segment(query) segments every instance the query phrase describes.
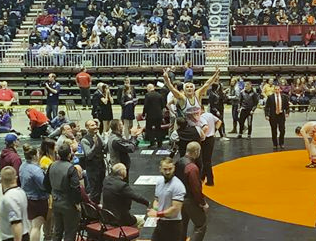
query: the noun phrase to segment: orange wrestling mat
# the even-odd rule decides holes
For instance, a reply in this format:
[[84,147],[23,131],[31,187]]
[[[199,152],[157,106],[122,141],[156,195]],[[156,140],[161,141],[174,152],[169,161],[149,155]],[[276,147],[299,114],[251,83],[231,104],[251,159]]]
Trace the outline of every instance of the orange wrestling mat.
[[307,152],[302,150],[298,151],[286,151],[245,157],[226,162],[217,166],[213,167],[215,178],[215,186],[211,187],[204,186],[203,191],[206,196],[220,204],[236,210],[271,219],[311,227],[315,227],[316,213],[316,168],[304,168],[309,162]]

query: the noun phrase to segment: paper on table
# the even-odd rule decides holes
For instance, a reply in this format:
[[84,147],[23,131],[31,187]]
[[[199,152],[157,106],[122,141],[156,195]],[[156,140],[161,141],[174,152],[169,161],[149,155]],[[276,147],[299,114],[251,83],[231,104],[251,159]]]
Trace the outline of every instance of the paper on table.
[[157,82],[157,86],[162,88],[163,86],[164,88],[164,83],[163,83],[159,81]]
[[157,220],[160,218],[154,217],[148,217],[145,222],[144,225],[144,227],[156,227],[157,225]]
[[140,154],[150,155],[153,154],[154,150],[142,150]]

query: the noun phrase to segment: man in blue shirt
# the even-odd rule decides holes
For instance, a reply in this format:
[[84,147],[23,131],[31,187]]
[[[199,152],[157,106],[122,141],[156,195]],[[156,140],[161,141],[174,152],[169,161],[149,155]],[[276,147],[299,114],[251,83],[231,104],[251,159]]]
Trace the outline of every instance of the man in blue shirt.
[[66,115],[65,111],[59,111],[57,116],[53,119],[50,122],[51,127],[55,130],[56,129],[66,123],[69,123],[68,119],[64,116]]
[[51,120],[57,116],[58,110],[59,99],[60,85],[57,81],[56,83],[56,74],[52,73],[50,73],[48,77],[48,82],[45,83],[45,87],[47,92],[47,98],[46,115],[49,119],[50,120]]
[[191,67],[191,63],[189,61],[185,63],[185,75],[184,82],[192,82],[193,80],[193,71]]

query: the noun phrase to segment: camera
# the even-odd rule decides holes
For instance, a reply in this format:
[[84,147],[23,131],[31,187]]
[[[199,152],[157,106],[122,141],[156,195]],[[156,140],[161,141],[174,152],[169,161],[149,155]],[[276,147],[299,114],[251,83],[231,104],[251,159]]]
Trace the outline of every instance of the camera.
[[39,85],[41,87],[46,87],[46,83],[49,84],[49,81],[47,80],[45,81],[41,81]]

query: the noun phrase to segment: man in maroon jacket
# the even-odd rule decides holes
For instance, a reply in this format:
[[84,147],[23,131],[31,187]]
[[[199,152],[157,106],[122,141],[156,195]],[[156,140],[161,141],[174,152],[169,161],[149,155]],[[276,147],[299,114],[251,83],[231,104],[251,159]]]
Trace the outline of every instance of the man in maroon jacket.
[[202,191],[202,186],[199,169],[196,163],[200,155],[201,147],[198,142],[190,142],[187,146],[185,156],[179,160],[176,164],[176,169],[175,174],[184,184],[186,188],[186,196],[185,196],[182,208],[182,216],[183,228],[182,232],[181,241],[185,241],[186,240],[188,224],[191,218],[194,225],[194,233],[191,237],[191,240],[199,241],[203,241],[206,231],[206,211],[208,210],[209,206],[205,200]]
[[[11,166],[15,169],[17,173],[19,173],[19,169],[22,163],[20,156],[17,153],[17,148],[19,145],[19,140],[17,135],[13,133],[10,133],[6,135],[5,140],[6,147],[2,150],[0,158],[0,170],[5,167],[7,166]],[[19,180],[18,179],[18,184],[20,184]]]

